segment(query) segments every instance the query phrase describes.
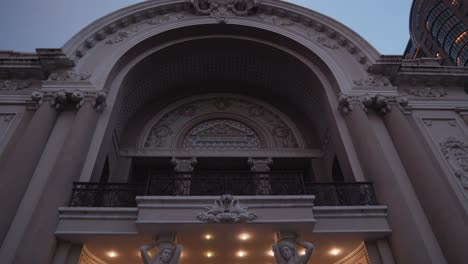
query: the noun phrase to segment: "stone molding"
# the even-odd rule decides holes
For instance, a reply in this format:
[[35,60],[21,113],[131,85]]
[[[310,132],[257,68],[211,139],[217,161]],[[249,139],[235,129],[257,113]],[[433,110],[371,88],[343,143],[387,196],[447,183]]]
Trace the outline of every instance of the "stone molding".
[[106,106],[106,102],[107,94],[101,91],[97,92],[85,92],[78,90],[68,90],[48,91],[34,90],[31,95],[31,100],[26,102],[28,108],[34,109],[40,106],[42,103],[47,102],[58,111],[78,109],[82,106],[85,101],[91,101],[94,109],[98,112],[102,112]]
[[371,95],[369,94],[359,96],[354,96],[340,95],[338,98],[338,108],[342,114],[346,114],[354,110],[353,109],[354,105],[358,105],[366,112],[372,110],[379,114],[385,114],[392,110],[391,109],[392,105],[396,104],[400,106],[400,107],[404,107],[408,105],[408,99],[403,96],[386,96],[378,94]]
[[218,199],[214,201],[214,204],[205,208],[204,212],[198,214],[197,217],[198,220],[209,223],[243,223],[250,222],[254,221],[258,216],[248,210],[248,206],[242,205],[240,204],[239,200],[235,199],[229,194],[225,194]]
[[370,52],[375,57],[378,53],[358,36],[353,39],[349,36],[355,34],[340,24],[332,25],[328,22],[322,21],[322,17],[309,13],[307,9],[290,5],[281,1],[249,0],[187,0],[183,1],[173,1],[162,3],[155,3],[141,4],[141,9],[131,9],[139,11],[130,14],[120,11],[120,17],[96,25],[81,35],[88,34],[82,42],[75,42],[73,51],[71,51],[72,59],[76,61],[82,58],[101,41],[108,44],[116,44],[122,42],[131,37],[133,33],[140,31],[139,25],[147,24],[154,25],[172,23],[182,20],[197,20],[208,16],[221,23],[226,23],[233,17],[245,19],[247,21],[260,21],[271,25],[283,27],[292,27],[296,34],[304,35],[314,42],[328,49],[335,50],[341,47],[356,58],[359,63],[367,66],[373,60],[366,54]]
[[32,84],[32,82],[28,80],[22,80],[12,79],[10,80],[0,80],[0,92],[3,91],[15,91],[24,90],[30,88]]
[[405,91],[409,94],[418,97],[430,97],[435,98],[444,97],[448,94],[445,88],[439,88],[425,87],[423,88],[406,88]]

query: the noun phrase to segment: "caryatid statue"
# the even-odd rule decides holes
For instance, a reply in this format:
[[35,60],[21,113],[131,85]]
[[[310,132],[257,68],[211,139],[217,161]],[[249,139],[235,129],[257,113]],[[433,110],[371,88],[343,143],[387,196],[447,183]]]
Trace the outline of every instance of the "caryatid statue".
[[[275,259],[277,264],[307,264],[312,254],[314,247],[312,243],[306,242],[299,240],[295,235],[287,238],[283,238],[277,243],[272,245],[272,249],[274,254]],[[305,254],[300,256],[299,255],[295,246],[295,244],[299,245],[305,249]]]
[[[148,245],[144,245],[140,247],[140,253],[144,264],[178,264],[181,254],[182,249],[181,245],[175,244],[175,238],[172,234],[168,236],[172,238],[164,237],[156,237],[152,243]],[[158,247],[156,254],[152,260],[148,252],[150,250],[155,247]]]

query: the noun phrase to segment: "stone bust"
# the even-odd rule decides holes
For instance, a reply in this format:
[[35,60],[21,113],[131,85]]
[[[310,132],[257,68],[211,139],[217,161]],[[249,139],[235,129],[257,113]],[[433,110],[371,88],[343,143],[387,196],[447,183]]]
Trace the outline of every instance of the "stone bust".
[[[177,245],[171,242],[159,242],[155,241],[148,245],[144,245],[140,247],[140,253],[144,264],[178,264],[180,257],[182,248],[181,245]],[[158,248],[156,254],[153,260],[151,258],[148,251],[157,246]]]
[[[272,248],[275,258],[277,264],[307,264],[312,254],[314,247],[312,243],[301,241],[297,239],[293,241],[287,240],[282,240],[277,243],[272,245]],[[305,255],[299,256],[296,248],[294,243],[304,248],[305,248]]]

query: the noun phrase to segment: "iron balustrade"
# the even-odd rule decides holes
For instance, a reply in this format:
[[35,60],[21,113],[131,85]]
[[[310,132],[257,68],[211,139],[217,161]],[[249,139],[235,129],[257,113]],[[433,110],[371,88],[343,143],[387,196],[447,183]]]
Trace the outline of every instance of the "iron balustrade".
[[262,173],[240,172],[198,172],[196,173],[163,173],[149,177],[147,182],[134,184],[130,183],[105,183],[75,182],[73,188],[70,206],[75,207],[136,207],[135,196],[203,196],[212,195],[216,196],[224,194],[241,195],[315,195],[315,206],[342,206],[365,205],[377,205],[371,182],[355,183],[303,183],[303,172],[276,172]]

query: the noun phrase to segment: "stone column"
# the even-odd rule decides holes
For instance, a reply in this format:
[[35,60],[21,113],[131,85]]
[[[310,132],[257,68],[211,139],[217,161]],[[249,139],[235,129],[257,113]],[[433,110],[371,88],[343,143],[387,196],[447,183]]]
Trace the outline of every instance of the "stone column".
[[367,97],[363,106],[358,100],[355,105],[348,104],[340,97],[340,110],[345,113],[345,120],[351,135],[360,162],[367,179],[373,182],[374,189],[379,202],[389,207],[388,214],[388,219],[393,231],[390,239],[396,263],[447,263],[418,200],[401,161],[381,118],[375,113],[384,114],[389,110],[386,104],[375,104],[371,108]]
[[273,160],[270,158],[249,158],[247,163],[251,166],[251,170],[254,174],[255,194],[258,195],[272,195],[272,190],[270,181],[271,179],[269,174],[270,170],[270,166],[273,164]]
[[42,193],[32,214],[31,221],[25,229],[24,233],[16,248],[14,257],[10,263],[51,263],[56,245],[56,240],[54,233],[58,220],[58,207],[67,205],[69,201],[74,181],[78,180],[86,157],[99,114],[93,108],[93,102],[86,101],[81,106],[77,112],[73,121],[73,124],[60,151],[57,159],[47,179],[47,184]]
[[27,187],[32,175],[41,156],[42,152],[57,118],[57,111],[47,103],[43,103],[37,109],[23,134],[17,142],[16,146],[8,155],[5,160],[0,166],[0,210],[1,214],[0,221],[0,241],[3,241],[20,202]]
[[179,195],[186,196],[191,194],[190,188],[192,187],[191,178],[194,167],[197,163],[197,159],[193,157],[185,158],[180,158],[172,157],[171,162],[174,166],[174,170],[176,173],[176,179],[174,185],[174,194]]
[[[465,249],[468,244],[468,226],[466,220],[466,215],[459,200],[453,193],[452,189],[444,179],[445,176],[431,150],[423,140],[417,127],[412,125],[409,121],[403,114],[400,109],[395,108],[385,116],[383,119],[398,152],[429,221],[440,245],[449,263],[464,263],[468,258],[468,250]],[[450,216],[448,220],[446,216]]]

